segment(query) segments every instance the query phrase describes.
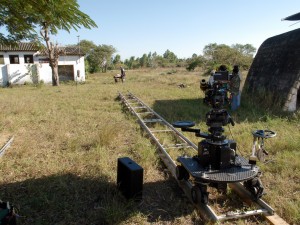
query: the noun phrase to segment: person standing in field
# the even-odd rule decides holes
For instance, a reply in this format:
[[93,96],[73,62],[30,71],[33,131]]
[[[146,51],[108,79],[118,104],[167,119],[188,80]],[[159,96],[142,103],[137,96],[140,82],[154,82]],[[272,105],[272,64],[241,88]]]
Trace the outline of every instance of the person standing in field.
[[236,64],[233,69],[230,81],[229,88],[230,86],[231,98],[231,110],[233,111],[237,110],[237,109],[240,105],[240,100],[241,94],[240,87],[241,79],[239,71],[239,68]]

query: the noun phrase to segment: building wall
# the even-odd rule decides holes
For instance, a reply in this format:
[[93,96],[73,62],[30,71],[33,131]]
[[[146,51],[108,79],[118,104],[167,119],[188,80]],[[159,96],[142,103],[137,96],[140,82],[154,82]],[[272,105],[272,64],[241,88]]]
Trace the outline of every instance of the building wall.
[[[292,31],[275,36],[268,39],[260,46],[249,71],[245,84],[245,92],[252,95],[258,102],[273,100],[273,104],[279,104],[282,108],[290,97],[292,87],[294,87],[295,82],[299,80],[300,76],[300,28]],[[296,91],[292,91],[293,94]],[[293,110],[295,107],[291,107]]]
[[60,56],[59,61],[59,65],[73,65],[74,69],[74,81],[82,82],[85,81],[85,73],[84,58],[83,56],[79,57],[80,56]]
[[[0,52],[0,55],[4,55],[4,64],[0,64],[0,86],[5,86],[9,83],[14,84],[20,84],[37,82],[52,83],[52,71],[46,56],[39,56],[34,52]],[[83,82],[85,81],[85,77],[84,56],[60,56],[58,65],[72,65],[74,70],[74,81]],[[10,64],[9,55],[19,55],[19,64]],[[33,55],[33,63],[25,63],[24,55]]]
[[30,55],[34,55],[34,57],[34,61],[38,60],[36,56],[33,54],[36,54],[36,52],[0,52],[0,54],[4,56],[4,64],[10,64],[9,55],[19,55],[19,64],[23,64],[25,63],[24,56],[25,55]]

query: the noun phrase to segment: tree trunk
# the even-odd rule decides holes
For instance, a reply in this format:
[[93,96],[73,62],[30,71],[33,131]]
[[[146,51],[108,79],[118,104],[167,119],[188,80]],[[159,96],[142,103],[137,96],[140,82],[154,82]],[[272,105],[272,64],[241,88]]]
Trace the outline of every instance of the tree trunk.
[[58,60],[60,55],[64,53],[64,50],[59,48],[57,43],[55,46],[51,41],[50,43],[49,32],[49,28],[46,22],[43,23],[43,28],[40,32],[46,43],[48,56],[49,58],[49,66],[51,67],[52,73],[52,85],[55,86],[59,86],[58,63]]
[[58,65],[54,66],[51,66],[52,72],[52,85],[55,86],[59,86],[59,80],[58,69]]

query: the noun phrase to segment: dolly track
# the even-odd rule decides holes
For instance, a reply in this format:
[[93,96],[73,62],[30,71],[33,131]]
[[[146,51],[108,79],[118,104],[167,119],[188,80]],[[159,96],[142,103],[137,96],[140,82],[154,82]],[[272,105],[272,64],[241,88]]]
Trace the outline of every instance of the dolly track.
[[[155,143],[158,148],[158,153],[161,159],[172,175],[177,181],[179,185],[185,193],[192,203],[191,194],[191,190],[193,186],[192,182],[189,180],[178,181],[176,178],[176,161],[172,159],[166,150],[166,148],[154,134],[164,132],[177,136],[182,141],[181,145],[174,144],[174,148],[178,147],[183,148],[184,145],[187,148],[192,148],[196,151],[198,151],[197,147],[194,143],[190,141],[181,133],[138,98],[131,93],[124,95],[119,92],[119,97],[123,104],[127,107],[130,112],[138,118],[138,121],[141,126],[148,134]],[[261,215],[272,224],[277,225],[288,225],[285,221],[274,212],[274,209],[261,199],[254,201],[250,194],[241,183],[232,183],[228,186],[236,193],[237,193],[246,204],[259,206],[260,208],[251,211],[235,212],[231,212],[221,215],[217,215],[212,208],[207,204],[194,204],[204,219],[215,222],[241,218],[257,215]],[[164,126],[165,129],[155,130],[148,125],[157,123]]]

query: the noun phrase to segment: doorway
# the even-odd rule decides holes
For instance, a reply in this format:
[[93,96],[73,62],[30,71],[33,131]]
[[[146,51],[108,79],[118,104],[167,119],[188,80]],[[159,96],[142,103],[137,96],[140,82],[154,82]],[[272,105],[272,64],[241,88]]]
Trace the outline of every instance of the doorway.
[[74,81],[74,69],[73,65],[58,65],[58,69],[59,79],[61,81]]

